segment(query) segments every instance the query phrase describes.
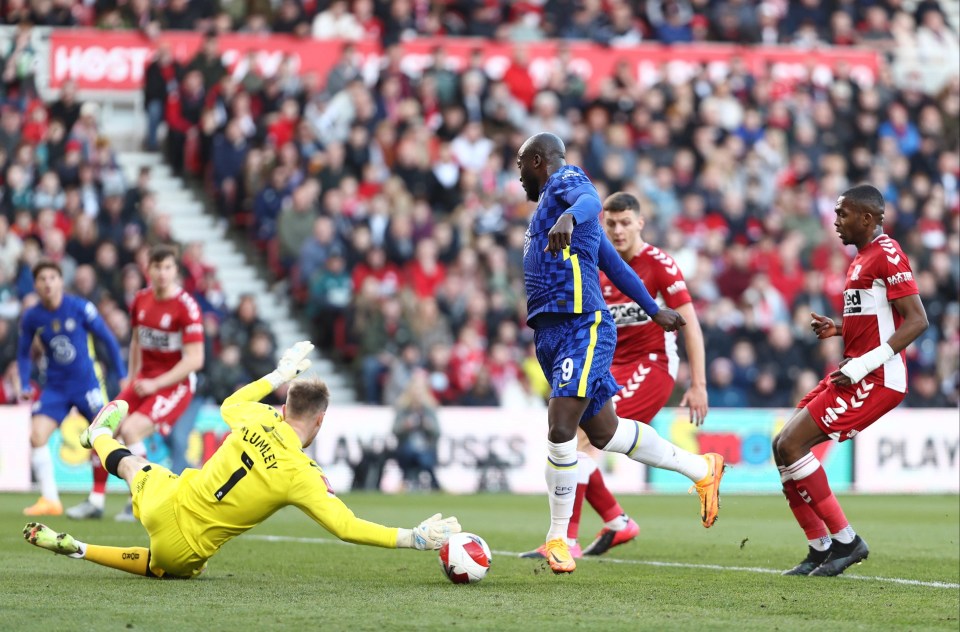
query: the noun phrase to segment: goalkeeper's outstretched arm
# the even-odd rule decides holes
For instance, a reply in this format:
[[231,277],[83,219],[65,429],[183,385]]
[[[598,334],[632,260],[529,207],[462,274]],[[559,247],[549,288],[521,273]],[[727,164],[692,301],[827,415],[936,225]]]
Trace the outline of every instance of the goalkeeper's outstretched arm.
[[269,374],[241,388],[226,399],[221,406],[221,415],[225,422],[233,429],[242,425],[251,418],[251,404],[259,406],[258,402],[281,385],[291,380],[309,367],[311,362],[306,358],[314,348],[313,344],[307,341],[301,341],[294,345],[281,356],[276,369]]
[[337,538],[352,543],[391,548],[412,548],[420,550],[438,550],[450,536],[461,531],[459,523],[455,517],[442,518],[439,512],[410,529],[388,527],[358,518],[329,488],[321,470],[317,467],[310,467],[297,476],[290,490],[290,501]]

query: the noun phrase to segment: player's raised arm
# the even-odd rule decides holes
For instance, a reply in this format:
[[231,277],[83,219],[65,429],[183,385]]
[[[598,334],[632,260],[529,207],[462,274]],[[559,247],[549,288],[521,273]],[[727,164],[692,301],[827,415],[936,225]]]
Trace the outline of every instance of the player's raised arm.
[[569,206],[557,220],[555,224],[548,233],[548,244],[545,250],[557,255],[572,244],[572,233],[575,226],[597,219],[602,207],[597,191],[592,184],[586,183],[576,188],[563,194],[563,199]]
[[245,414],[252,404],[259,405],[260,400],[283,384],[293,379],[308,368],[311,363],[307,356],[312,352],[314,345],[308,341],[300,341],[285,351],[278,362],[277,368],[269,374],[241,388],[225,399],[220,408],[223,420],[233,429],[242,425],[249,417]]
[[674,310],[667,308],[660,308],[652,297],[635,271],[626,264],[606,237],[600,240],[598,260],[599,268],[606,273],[611,282],[622,292],[637,303],[651,318],[655,322],[666,331],[673,331],[685,325],[685,320]]
[[127,377],[127,368],[122,356],[120,345],[93,304],[87,301],[84,306],[84,315],[90,331],[100,340],[105,344],[110,355],[112,366],[116,369],[119,379],[123,379]]

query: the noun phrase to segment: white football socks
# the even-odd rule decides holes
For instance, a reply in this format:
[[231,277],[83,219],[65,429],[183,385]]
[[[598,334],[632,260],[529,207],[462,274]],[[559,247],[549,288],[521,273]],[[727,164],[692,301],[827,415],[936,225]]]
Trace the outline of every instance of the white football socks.
[[809,539],[808,542],[809,546],[820,552],[827,551],[830,547],[832,543],[832,540],[830,536],[824,536],[817,539]]
[[551,517],[551,525],[546,538],[547,541],[558,538],[565,538],[572,513],[578,480],[577,439],[575,437],[569,441],[561,443],[547,442],[548,450],[548,455],[545,473]]
[[105,494],[91,491],[88,497],[88,501],[95,507],[101,510],[105,509]]
[[49,444],[43,446],[31,449],[31,462],[34,474],[40,487],[41,495],[51,501],[60,502],[60,499],[55,479],[53,462]]
[[856,536],[855,532],[849,524],[845,528],[841,529],[838,533],[832,535],[832,539],[837,541],[843,544],[848,544],[852,542]]
[[609,443],[603,450],[625,454],[633,460],[655,467],[681,473],[695,483],[707,476],[709,468],[706,458],[686,451],[660,437],[653,427],[633,420],[619,419],[618,427]]
[[613,519],[604,523],[605,527],[614,531],[620,531],[626,528],[628,524],[629,519],[626,514],[622,514]]
[[584,452],[578,450],[577,454],[578,464],[578,484],[586,485],[589,481],[590,477],[598,468],[598,466],[591,456]]

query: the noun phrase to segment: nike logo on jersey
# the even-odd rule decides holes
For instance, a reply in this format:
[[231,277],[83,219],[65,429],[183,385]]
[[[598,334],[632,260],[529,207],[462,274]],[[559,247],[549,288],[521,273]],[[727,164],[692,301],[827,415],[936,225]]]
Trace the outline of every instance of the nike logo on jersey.
[[558,384],[558,388],[563,388],[570,384],[572,382],[570,381],[566,382],[563,382]]

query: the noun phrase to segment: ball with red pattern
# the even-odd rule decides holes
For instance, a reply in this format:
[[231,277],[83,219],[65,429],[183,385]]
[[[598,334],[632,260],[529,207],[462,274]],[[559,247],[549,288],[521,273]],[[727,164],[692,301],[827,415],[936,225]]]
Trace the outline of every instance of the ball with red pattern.
[[487,575],[492,559],[489,548],[482,538],[474,534],[468,533],[453,534],[449,539],[439,550],[439,561],[445,575],[455,584],[475,583],[480,581]]

